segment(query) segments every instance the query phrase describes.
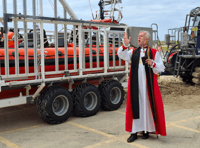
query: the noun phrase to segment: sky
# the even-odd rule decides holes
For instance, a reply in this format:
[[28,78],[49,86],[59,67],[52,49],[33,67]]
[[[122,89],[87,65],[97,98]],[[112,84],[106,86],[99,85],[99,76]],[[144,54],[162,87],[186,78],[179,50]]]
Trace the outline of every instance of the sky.
[[[123,18],[119,23],[124,23],[130,26],[145,27],[150,27],[152,23],[156,23],[158,26],[158,33],[160,40],[164,40],[164,36],[168,33],[168,28],[176,28],[183,27],[185,22],[186,14],[190,13],[190,10],[196,7],[200,7],[200,0],[156,0],[152,1],[148,0],[122,0],[122,3],[119,4],[120,8],[122,5],[123,9],[122,10]],[[66,1],[79,19],[86,20],[92,20],[91,8],[90,10],[89,0],[66,0]],[[54,15],[53,9],[50,4],[54,0],[43,0],[43,16],[53,17]],[[94,15],[96,10],[100,10],[98,4],[99,0],[90,0],[91,5]],[[23,13],[23,0],[17,0],[17,13]],[[13,13],[13,0],[7,0],[7,9],[8,13]],[[32,16],[32,0],[27,0],[27,14]],[[63,8],[58,0],[58,15],[63,18]],[[0,0],[0,17],[4,16],[3,15],[2,0]],[[48,29],[54,26],[47,26]],[[39,14],[39,10],[37,8],[37,14]],[[32,26],[28,24],[28,27],[31,28]],[[12,26],[11,22],[9,25]],[[19,28],[20,26],[22,24],[19,24]],[[116,8],[118,8],[118,4],[117,6]],[[62,28],[62,26],[59,27]]]

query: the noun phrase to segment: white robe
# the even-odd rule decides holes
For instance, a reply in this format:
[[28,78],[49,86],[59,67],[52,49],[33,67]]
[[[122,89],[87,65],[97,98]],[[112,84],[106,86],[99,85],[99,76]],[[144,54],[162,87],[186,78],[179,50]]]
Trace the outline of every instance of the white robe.
[[[142,131],[149,132],[154,132],[155,130],[155,128],[153,118],[148,97],[146,77],[145,67],[142,62],[139,62],[138,74],[139,84],[139,108],[140,118],[138,119],[133,119],[132,132],[130,133],[134,133]],[[159,53],[160,52],[156,52],[154,63],[156,63],[156,65],[153,69],[153,72],[156,74],[160,73],[162,70],[163,72],[165,67],[164,67],[162,59]],[[127,49],[123,51],[122,47],[120,47],[118,51],[118,54],[119,58],[120,58],[130,63],[131,63],[132,51],[132,49],[128,51]],[[143,49],[141,49],[140,56],[140,60],[142,60],[141,58],[145,56],[145,54],[143,51]],[[145,51],[147,50],[145,49],[144,49]]]

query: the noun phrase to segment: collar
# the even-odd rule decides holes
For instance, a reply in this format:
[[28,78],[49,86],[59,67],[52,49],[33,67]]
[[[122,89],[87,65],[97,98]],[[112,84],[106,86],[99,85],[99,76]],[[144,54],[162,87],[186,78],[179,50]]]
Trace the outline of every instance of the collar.
[[145,49],[141,48],[141,52],[144,51],[148,50],[146,49],[148,48],[143,48]]

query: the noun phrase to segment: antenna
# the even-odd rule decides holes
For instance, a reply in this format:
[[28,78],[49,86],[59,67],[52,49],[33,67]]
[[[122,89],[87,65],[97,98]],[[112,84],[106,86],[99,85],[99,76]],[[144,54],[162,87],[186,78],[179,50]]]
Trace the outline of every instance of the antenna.
[[94,19],[94,17],[91,5],[90,0],[88,0],[89,2],[90,7],[92,15],[93,21]]

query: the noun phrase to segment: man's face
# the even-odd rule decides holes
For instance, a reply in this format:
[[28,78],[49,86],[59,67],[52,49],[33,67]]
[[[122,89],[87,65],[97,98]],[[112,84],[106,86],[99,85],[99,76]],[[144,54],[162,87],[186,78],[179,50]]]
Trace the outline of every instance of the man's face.
[[138,44],[139,46],[143,46],[148,43],[149,39],[147,38],[146,37],[146,32],[141,32],[140,34],[139,32],[138,39]]

